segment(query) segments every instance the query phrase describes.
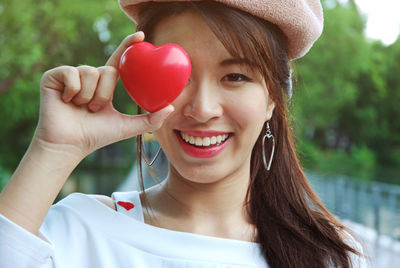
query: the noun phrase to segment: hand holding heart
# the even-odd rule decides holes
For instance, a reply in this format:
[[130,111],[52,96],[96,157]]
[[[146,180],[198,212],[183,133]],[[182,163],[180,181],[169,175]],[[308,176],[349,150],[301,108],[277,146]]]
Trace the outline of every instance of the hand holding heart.
[[132,45],[122,55],[119,67],[121,79],[132,99],[141,107],[147,111],[154,112],[166,106],[179,96],[189,80],[191,72],[191,63],[188,55],[182,48],[174,44],[166,44],[158,47],[146,42],[140,42]]
[[47,71],[43,76],[41,82],[41,102],[39,123],[33,139],[56,150],[69,150],[81,154],[82,158],[97,149],[120,140],[129,138],[142,133],[156,130],[161,126],[163,121],[173,111],[173,107],[167,103],[163,104],[164,109],[154,113],[134,116],[122,114],[114,109],[112,102],[114,90],[119,77],[119,64],[121,56],[126,49],[133,44],[144,40],[144,32],[138,32],[126,38],[117,49],[104,66],[98,68],[87,66],[72,67],[68,66],[61,66]]

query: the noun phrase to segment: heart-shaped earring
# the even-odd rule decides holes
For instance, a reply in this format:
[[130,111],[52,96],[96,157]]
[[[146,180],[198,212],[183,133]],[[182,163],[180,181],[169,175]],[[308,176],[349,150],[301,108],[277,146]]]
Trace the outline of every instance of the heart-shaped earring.
[[[145,162],[147,166],[152,166],[156,160],[159,156],[161,152],[161,146],[159,147],[157,152],[150,162],[144,153],[145,144],[148,143],[152,144],[155,140],[155,139],[152,133],[151,132],[143,135],[141,140],[142,144],[141,143],[142,151],[142,158]],[[151,152],[152,146],[148,146],[150,147],[149,150],[151,154]],[[144,140],[145,142],[142,141]]]
[[148,166],[152,166],[160,154],[161,152],[161,146],[160,146],[156,154],[153,159],[149,162],[149,160],[144,156],[146,155],[142,154],[142,158]]

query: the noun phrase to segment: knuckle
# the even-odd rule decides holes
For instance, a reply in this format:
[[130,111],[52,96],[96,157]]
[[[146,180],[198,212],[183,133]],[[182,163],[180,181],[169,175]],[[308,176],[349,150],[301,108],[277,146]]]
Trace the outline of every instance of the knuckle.
[[104,75],[104,74],[109,75],[115,76],[118,75],[118,71],[117,68],[116,68],[112,66],[103,66],[98,68],[100,73]]
[[64,65],[66,66],[61,66],[59,67],[61,72],[65,74],[67,76],[69,76],[78,75],[79,73],[76,67],[68,66]]
[[83,65],[78,67],[79,71],[82,76],[86,76],[96,78],[98,78],[99,74],[99,72],[97,68],[91,66],[85,65]]
[[50,75],[52,71],[53,73],[54,69],[50,69],[46,71],[45,71],[42,76],[42,77],[46,77]]
[[43,73],[42,77],[46,77],[59,74],[67,75],[72,73],[74,72],[73,67],[65,65],[61,65],[47,70]]
[[83,64],[81,65],[80,65],[76,68],[79,69],[89,69],[91,66]]
[[54,69],[50,69],[50,70],[45,71],[42,76],[40,81],[41,85],[50,77],[53,70]]

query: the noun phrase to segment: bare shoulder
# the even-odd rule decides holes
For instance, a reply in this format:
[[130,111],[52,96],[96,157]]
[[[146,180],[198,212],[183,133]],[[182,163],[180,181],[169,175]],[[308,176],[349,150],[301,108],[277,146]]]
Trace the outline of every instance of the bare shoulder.
[[100,195],[90,194],[89,196],[94,199],[95,199],[100,202],[114,210],[116,210],[116,208],[113,199],[109,197],[104,195]]

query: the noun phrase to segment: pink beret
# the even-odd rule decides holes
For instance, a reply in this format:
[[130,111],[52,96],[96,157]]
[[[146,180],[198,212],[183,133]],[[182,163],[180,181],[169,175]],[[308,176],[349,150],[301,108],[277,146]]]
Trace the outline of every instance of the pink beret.
[[[320,0],[215,0],[229,6],[237,8],[268,21],[278,26],[284,32],[288,39],[288,55],[291,60],[304,56],[309,50],[322,33],[323,25],[323,13]],[[150,0],[118,0],[122,9],[133,21],[138,22],[140,17],[140,12],[145,6],[144,4]],[[153,0],[156,2],[169,2],[169,0]],[[177,1],[189,1],[187,0],[174,0]]]

